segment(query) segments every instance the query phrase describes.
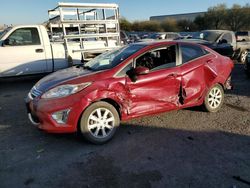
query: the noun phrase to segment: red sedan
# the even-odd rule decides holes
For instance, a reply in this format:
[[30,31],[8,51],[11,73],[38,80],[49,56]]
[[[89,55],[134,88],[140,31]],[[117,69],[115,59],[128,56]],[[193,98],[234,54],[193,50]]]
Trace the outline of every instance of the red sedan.
[[99,144],[106,142],[112,138],[121,121],[153,114],[195,106],[203,105],[208,112],[217,112],[223,104],[224,94],[224,89],[230,89],[231,72],[233,68],[233,63],[229,58],[225,57],[206,47],[194,44],[175,41],[171,42],[161,41],[162,42],[140,43],[133,44],[103,54],[90,61],[83,66],[78,66],[59,71],[49,75],[40,80],[31,90],[26,100],[27,104],[29,118],[33,124],[46,131],[56,133],[67,133],[80,131],[86,139],[94,143]]

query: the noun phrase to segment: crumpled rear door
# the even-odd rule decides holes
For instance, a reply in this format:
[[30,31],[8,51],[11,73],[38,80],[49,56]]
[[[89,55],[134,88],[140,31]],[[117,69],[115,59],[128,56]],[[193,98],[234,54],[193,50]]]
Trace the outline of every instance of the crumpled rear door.
[[197,59],[185,64],[181,66],[182,78],[182,82],[181,86],[182,90],[181,96],[182,94],[182,104],[194,104],[200,100],[207,88],[209,84],[210,83],[217,77],[215,67],[213,67],[213,61],[212,54],[210,54],[203,57],[197,58]]

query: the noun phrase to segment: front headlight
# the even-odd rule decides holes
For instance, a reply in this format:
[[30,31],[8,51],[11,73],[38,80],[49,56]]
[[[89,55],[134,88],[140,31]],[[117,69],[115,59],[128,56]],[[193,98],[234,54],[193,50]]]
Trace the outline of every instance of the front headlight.
[[68,96],[78,92],[89,86],[91,83],[87,82],[89,83],[86,83],[74,85],[69,84],[65,85],[61,85],[54,88],[48,91],[42,95],[42,98],[46,99],[55,98],[59,98]]

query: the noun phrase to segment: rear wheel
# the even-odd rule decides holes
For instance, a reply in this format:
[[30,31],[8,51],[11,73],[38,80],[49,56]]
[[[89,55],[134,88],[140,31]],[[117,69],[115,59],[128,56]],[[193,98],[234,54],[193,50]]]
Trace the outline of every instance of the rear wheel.
[[205,98],[204,105],[206,111],[211,112],[217,112],[221,107],[223,103],[224,99],[224,91],[221,85],[217,84],[216,84],[209,90]]
[[116,128],[119,126],[120,122],[119,115],[116,109],[111,104],[104,102],[96,102],[91,105],[86,109],[82,115],[80,123],[80,130],[83,136],[89,141],[95,144],[102,144],[110,140],[114,135],[116,131]]

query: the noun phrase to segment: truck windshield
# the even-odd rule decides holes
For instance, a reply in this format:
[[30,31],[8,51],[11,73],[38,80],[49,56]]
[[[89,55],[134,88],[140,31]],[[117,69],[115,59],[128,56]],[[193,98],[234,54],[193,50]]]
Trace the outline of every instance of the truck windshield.
[[125,60],[133,54],[137,52],[141,49],[145,47],[147,45],[139,44],[133,44],[115,50],[104,53],[100,55],[86,63],[84,67],[91,69],[89,70],[98,71],[103,70],[110,69],[114,67],[119,64]]
[[4,35],[12,28],[10,27],[8,27],[8,28],[1,32],[0,33],[0,41]]
[[216,42],[217,39],[221,36],[222,32],[216,31],[203,31],[201,32],[200,32],[198,36],[196,34],[195,38],[197,38],[208,41],[212,42]]

